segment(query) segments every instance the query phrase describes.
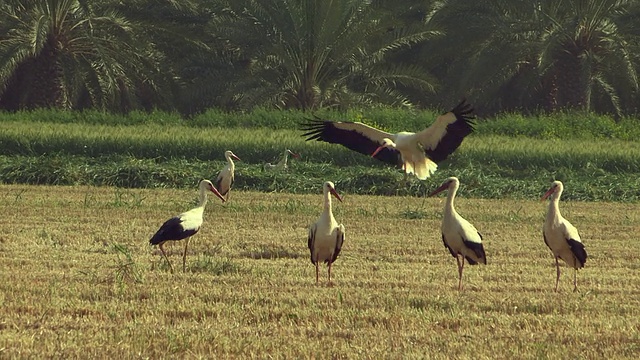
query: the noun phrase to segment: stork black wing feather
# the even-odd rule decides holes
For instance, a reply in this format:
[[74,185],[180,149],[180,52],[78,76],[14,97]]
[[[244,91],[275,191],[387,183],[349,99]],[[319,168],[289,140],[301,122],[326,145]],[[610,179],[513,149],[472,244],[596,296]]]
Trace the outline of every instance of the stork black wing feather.
[[429,149],[425,149],[425,154],[433,161],[438,163],[444,160],[458,148],[466,136],[473,132],[475,123],[474,125],[473,119],[476,117],[472,114],[474,110],[472,106],[463,99],[455,108],[449,111],[455,115],[456,120],[447,126],[446,133],[435,148]]
[[[466,240],[463,240],[464,245],[468,248],[472,250],[478,258],[480,263],[486,264],[486,256],[484,248],[482,243],[478,243]],[[469,264],[474,265],[478,263],[468,257],[466,257],[466,258],[469,263]]]
[[587,257],[587,253],[585,249],[584,244],[576,240],[572,239],[568,239],[567,241],[570,247],[572,252],[579,263],[579,268],[583,268],[585,263],[586,263]]
[[157,245],[169,240],[181,240],[193,235],[198,232],[198,229],[193,229],[185,230],[182,225],[182,220],[178,217],[173,217],[165,222],[154,235],[150,240],[150,245]]
[[316,262],[313,257],[313,251],[315,243],[315,234],[316,228],[315,224],[310,227],[308,237],[308,247],[310,251],[310,257],[311,263],[315,265],[317,263]]
[[446,239],[443,233],[442,235],[442,240],[444,245],[449,251],[454,258],[458,256],[457,255],[455,251],[447,244]]
[[[214,185],[215,187],[223,197],[226,196],[229,191],[231,187],[231,186],[229,188],[225,189],[222,189],[222,182],[223,178],[220,173],[216,179]],[[232,182],[230,185],[233,183],[233,179]]]
[[543,236],[544,242],[551,251],[553,252],[553,250],[549,244],[547,240],[546,235],[543,230]]
[[331,263],[335,262],[339,255],[344,241],[344,233],[340,232],[337,235],[336,243],[336,247],[335,247],[333,256],[330,261],[326,259],[325,263]]
[[[354,151],[370,156],[381,144],[367,137],[355,130],[346,130],[335,126],[336,122],[319,119],[307,119],[307,123],[300,123],[300,129],[305,132],[302,136],[307,137],[305,141],[315,140],[335,144],[340,144]],[[375,156],[376,159],[396,166],[400,165],[400,155],[398,151],[384,148]],[[347,124],[356,124],[353,122],[341,122]]]

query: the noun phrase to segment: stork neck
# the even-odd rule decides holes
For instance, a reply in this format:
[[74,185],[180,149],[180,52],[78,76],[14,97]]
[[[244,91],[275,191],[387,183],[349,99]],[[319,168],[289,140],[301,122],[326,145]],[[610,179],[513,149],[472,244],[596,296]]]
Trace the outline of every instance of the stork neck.
[[208,199],[207,198],[207,190],[205,187],[201,187],[199,190],[199,206],[197,207],[205,207],[206,204]]
[[560,217],[559,202],[559,193],[556,194],[554,193],[551,200],[549,201],[549,205],[547,215],[548,218],[552,218]]
[[323,214],[327,215],[332,216],[332,206],[331,193],[330,195],[329,191],[326,191],[325,190],[324,195]]
[[235,166],[233,161],[231,157],[229,156],[231,155],[225,154],[225,157],[228,163],[228,167],[231,169],[234,169]]
[[445,204],[445,212],[454,213],[455,213],[454,200],[455,197],[458,189],[458,186],[454,186],[454,187],[449,189],[447,193],[447,198]]

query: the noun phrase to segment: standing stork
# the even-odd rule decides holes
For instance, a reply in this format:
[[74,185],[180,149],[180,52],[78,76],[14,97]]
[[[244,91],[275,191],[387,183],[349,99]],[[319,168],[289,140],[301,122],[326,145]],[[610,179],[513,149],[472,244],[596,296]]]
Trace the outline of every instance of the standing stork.
[[560,270],[558,258],[563,259],[566,264],[574,268],[574,291],[577,291],[577,272],[579,268],[583,268],[587,258],[587,253],[576,228],[567,220],[562,217],[559,208],[559,202],[563,189],[563,185],[561,181],[554,181],[551,186],[541,199],[543,201],[550,197],[549,207],[543,227],[543,234],[544,242],[554,254],[557,273],[555,289],[557,293],[560,274]]
[[178,241],[186,238],[183,256],[183,273],[186,269],[186,261],[187,249],[190,238],[198,232],[203,222],[203,215],[207,199],[207,191],[211,191],[224,202],[224,198],[213,185],[209,180],[201,180],[199,184],[199,205],[195,208],[180,214],[166,221],[153,236],[150,240],[150,245],[158,245],[172,272],[174,271],[172,266],[163,248],[164,243],[168,241]]
[[232,151],[228,150],[224,153],[227,164],[224,169],[220,171],[215,180],[215,187],[219,190],[220,194],[224,197],[225,201],[228,200],[230,190],[234,182],[234,177],[235,165],[233,160],[242,161]]
[[359,122],[338,122],[316,119],[303,124],[301,129],[307,132],[302,135],[307,137],[307,141],[314,140],[340,144],[350,149],[373,157],[384,162],[396,165],[400,165],[406,174],[414,174],[419,180],[424,180],[437,170],[437,163],[444,160],[458,148],[466,136],[473,132],[473,107],[464,100],[451,110],[437,117],[432,125],[418,133],[404,132],[393,134],[382,131]]
[[328,266],[328,284],[331,285],[331,268],[332,264],[337,258],[341,250],[344,241],[345,229],[342,224],[338,224],[333,215],[330,195],[335,196],[338,200],[342,202],[342,198],[336,191],[333,183],[328,181],[323,184],[324,208],[322,213],[318,220],[310,226],[308,238],[308,247],[310,251],[310,256],[311,262],[316,266],[316,284],[318,284],[319,278],[319,264],[324,261]]
[[288,166],[287,164],[288,160],[288,156],[290,155],[297,159],[301,157],[299,154],[295,153],[288,149],[284,150],[283,158],[276,164],[267,163],[264,165],[264,169],[267,170],[277,170],[279,171],[286,170]]
[[447,189],[448,193],[444,208],[444,215],[441,229],[444,246],[448,249],[452,256],[456,258],[458,267],[459,279],[458,290],[462,290],[462,277],[465,259],[471,265],[475,265],[479,263],[486,264],[486,257],[482,242],[482,236],[474,226],[458,214],[454,207],[454,199],[459,187],[459,180],[455,177],[450,177],[438,188],[428,196],[433,196]]

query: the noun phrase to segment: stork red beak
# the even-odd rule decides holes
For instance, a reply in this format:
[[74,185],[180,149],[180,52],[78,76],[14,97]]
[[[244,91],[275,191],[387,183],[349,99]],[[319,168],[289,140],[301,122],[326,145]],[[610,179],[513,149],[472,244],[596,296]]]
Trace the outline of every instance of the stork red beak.
[[554,193],[555,189],[555,188],[551,187],[553,188],[551,188],[544,194],[540,200],[541,201],[543,201],[547,199],[550,195]]
[[210,189],[215,195],[221,199],[223,203],[226,201],[224,198],[214,186],[211,186]]
[[338,194],[334,188],[329,188],[330,193],[335,197],[341,202],[343,201],[342,197]]
[[428,197],[434,196],[435,195],[449,188],[449,184],[450,183],[446,182],[443,184],[438,188],[428,195]]
[[379,146],[371,155],[371,157],[375,157],[375,155],[376,155],[384,148],[384,144],[383,146]]
[[301,157],[301,155],[297,153],[291,152],[291,155],[295,158],[300,159]]
[[241,160],[239,157],[232,153],[231,155],[230,153],[230,157],[231,157],[236,160],[238,161],[242,161]]

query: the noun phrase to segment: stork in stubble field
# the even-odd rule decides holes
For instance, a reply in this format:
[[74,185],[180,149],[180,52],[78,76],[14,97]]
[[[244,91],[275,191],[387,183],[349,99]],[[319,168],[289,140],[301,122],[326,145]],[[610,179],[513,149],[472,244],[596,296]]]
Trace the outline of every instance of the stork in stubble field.
[[230,190],[234,182],[235,165],[233,159],[240,161],[240,158],[235,155],[232,151],[228,150],[224,153],[227,164],[224,169],[220,171],[215,180],[215,186],[223,197],[224,197],[225,201],[228,200]]
[[290,155],[298,160],[301,156],[299,154],[295,153],[288,149],[285,149],[282,159],[276,164],[267,163],[264,165],[264,169],[267,170],[271,170],[282,171],[287,169],[288,167],[288,156]]
[[559,258],[563,259],[567,265],[574,268],[574,291],[577,291],[577,272],[579,268],[583,268],[587,259],[587,253],[576,228],[567,220],[562,217],[559,208],[559,202],[563,189],[563,184],[559,181],[554,181],[551,186],[541,199],[543,201],[550,197],[549,207],[543,227],[543,236],[545,243],[554,254],[557,273],[555,289],[557,293],[560,275]]
[[439,116],[431,126],[417,133],[407,132],[401,132],[393,134],[382,131],[359,122],[337,122],[325,120],[310,120],[302,126],[307,141],[314,140],[340,144],[350,149],[373,157],[384,162],[394,165],[400,165],[406,174],[414,174],[418,179],[424,180],[437,170],[437,163],[443,161],[459,147],[465,137],[473,131],[473,108],[463,100],[452,110]]
[[447,189],[448,193],[444,208],[444,215],[441,229],[444,246],[448,249],[452,256],[456,258],[458,267],[459,279],[458,290],[462,290],[462,277],[465,259],[471,265],[475,265],[479,263],[486,264],[486,257],[482,241],[482,236],[474,226],[458,214],[454,207],[454,199],[459,187],[459,180],[455,177],[450,177],[438,188],[428,196],[433,196]]
[[166,221],[159,229],[150,240],[150,245],[158,245],[172,272],[173,268],[164,250],[163,245],[168,241],[177,241],[185,239],[185,244],[183,256],[183,271],[186,271],[186,261],[187,249],[190,238],[198,232],[203,222],[203,215],[207,199],[207,191],[211,191],[224,202],[225,200],[222,196],[209,180],[201,180],[199,184],[199,205],[195,208],[180,214]]
[[323,184],[323,212],[317,221],[309,227],[308,246],[310,253],[311,262],[316,266],[316,285],[319,280],[319,266],[321,262],[325,262],[328,266],[328,284],[331,285],[331,270],[332,264],[337,258],[341,250],[344,241],[345,229],[343,225],[337,223],[332,213],[331,196],[332,195],[342,202],[342,198],[336,191],[333,183],[328,181]]

